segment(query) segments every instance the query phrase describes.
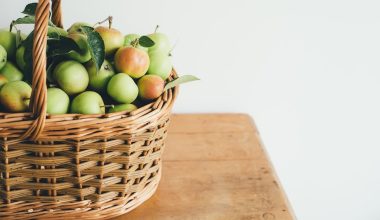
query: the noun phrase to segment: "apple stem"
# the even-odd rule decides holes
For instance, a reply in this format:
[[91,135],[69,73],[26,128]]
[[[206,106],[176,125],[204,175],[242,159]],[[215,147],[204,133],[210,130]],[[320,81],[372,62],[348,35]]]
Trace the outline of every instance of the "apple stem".
[[93,27],[97,27],[95,26],[100,25],[108,21],[109,23],[109,28],[113,27],[112,26],[113,17],[111,16],[110,16],[105,19],[101,21],[96,23]]
[[109,29],[111,29],[113,21],[113,16],[109,16],[108,20],[109,22]]
[[139,38],[136,39],[131,43],[132,47],[136,47],[135,48],[138,46],[139,42]]
[[160,26],[158,25],[157,24],[154,32],[154,33],[158,33],[157,32]]

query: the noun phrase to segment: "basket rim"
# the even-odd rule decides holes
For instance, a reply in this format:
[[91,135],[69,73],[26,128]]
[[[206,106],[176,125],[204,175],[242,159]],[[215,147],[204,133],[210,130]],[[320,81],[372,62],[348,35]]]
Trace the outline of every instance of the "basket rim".
[[[45,124],[40,136],[34,141],[44,141],[83,140],[104,138],[108,138],[120,135],[131,135],[148,129],[164,117],[170,114],[179,91],[179,85],[166,91],[157,99],[131,112],[125,111],[112,113],[98,114],[73,114],[51,115],[46,115],[45,120]],[[24,140],[23,135],[32,125],[35,119],[32,112],[16,113],[6,113],[0,112],[0,143],[5,141],[9,144],[22,142]],[[172,75],[169,80],[173,80],[177,75],[173,68]]]

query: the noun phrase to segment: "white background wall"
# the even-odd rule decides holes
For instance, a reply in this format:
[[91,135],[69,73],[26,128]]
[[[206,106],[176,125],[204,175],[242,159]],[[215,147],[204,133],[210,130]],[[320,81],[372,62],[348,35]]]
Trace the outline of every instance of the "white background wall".
[[[298,0],[192,0],[185,1],[171,0],[108,0],[90,0],[84,1],[64,0],[64,24],[68,25],[77,20],[88,21],[94,23],[110,15],[115,16],[115,26],[126,33],[151,33],[157,23],[161,25],[161,31],[167,33],[173,41],[178,43],[174,53],[176,67],[180,73],[197,74],[203,81],[183,86],[175,110],[177,112],[245,112],[254,117],[279,176],[299,219],[304,220],[338,219],[351,220],[361,219],[370,220],[380,219],[379,203],[380,191],[380,157],[380,17],[378,0],[320,0],[316,1]],[[16,17],[28,0],[8,1],[0,9],[0,26],[7,27],[11,19]]]

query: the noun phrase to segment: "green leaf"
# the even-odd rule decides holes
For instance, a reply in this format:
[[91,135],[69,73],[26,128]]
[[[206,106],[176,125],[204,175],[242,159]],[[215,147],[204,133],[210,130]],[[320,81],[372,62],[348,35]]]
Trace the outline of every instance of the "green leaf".
[[55,81],[53,77],[53,72],[57,64],[61,62],[63,60],[59,59],[55,59],[48,65],[47,72],[47,81],[50,83],[55,83]]
[[[52,73],[52,67],[56,65],[55,61],[62,61],[58,56],[64,55],[73,50],[79,51],[80,50],[78,46],[75,41],[70,38],[62,36],[58,34],[49,34],[47,42],[47,52],[48,60],[53,60],[50,58],[54,58],[53,62],[49,65],[47,70],[48,74],[47,76],[49,81],[52,82],[51,71]],[[21,42],[21,46],[25,46],[24,59],[26,64],[25,73],[25,78],[27,82],[31,83],[33,74],[33,47],[34,31],[32,31],[25,40]]]
[[148,48],[154,46],[155,44],[155,43],[152,39],[147,36],[143,36],[139,38],[139,44],[144,47]]
[[180,84],[181,84],[193,81],[200,80],[200,79],[194,76],[190,75],[183,75],[185,76],[180,76],[180,77],[166,84],[166,85],[164,89],[165,90],[167,90],[177,86]]
[[96,65],[97,72],[100,69],[105,59],[105,47],[104,42],[99,33],[94,30],[94,28],[87,26],[81,26],[82,31],[87,37],[88,48],[89,48],[91,54],[92,60]]
[[[21,18],[19,18],[12,22],[13,27],[14,25],[23,24],[34,24],[35,22],[35,16],[29,15]],[[49,26],[55,27],[56,26],[52,23],[53,22],[49,20],[48,23]]]
[[72,51],[75,51],[80,52],[80,48],[79,47],[73,39],[66,37],[58,35],[55,35],[56,38],[49,38],[48,41],[48,50],[47,55],[49,58],[52,57],[60,56],[65,55]]
[[22,24],[34,24],[35,22],[35,17],[33,16],[26,16],[24,17],[16,19],[18,20],[13,21],[13,25]]
[[26,6],[22,13],[27,15],[31,15],[34,16],[35,14],[38,3],[31,3],[27,5]]

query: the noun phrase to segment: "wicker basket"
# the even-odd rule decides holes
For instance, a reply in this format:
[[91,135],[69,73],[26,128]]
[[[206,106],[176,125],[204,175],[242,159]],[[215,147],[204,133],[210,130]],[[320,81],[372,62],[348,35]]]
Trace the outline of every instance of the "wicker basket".
[[[168,90],[154,102],[129,113],[124,112],[100,115],[85,115],[71,114],[51,116],[46,114],[46,99],[47,95],[46,80],[46,59],[47,23],[49,18],[50,0],[39,0],[36,12],[36,18],[33,51],[33,74],[31,105],[31,113],[0,113],[0,146],[1,188],[0,219],[94,219],[111,218],[128,212],[147,200],[155,191],[161,176],[161,160],[171,109],[179,88]],[[52,20],[58,26],[62,26],[61,17],[60,0],[52,0]],[[174,69],[170,81],[176,76]]]

